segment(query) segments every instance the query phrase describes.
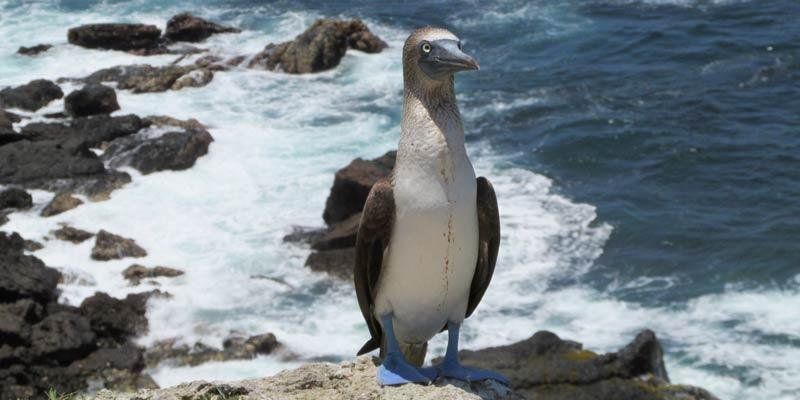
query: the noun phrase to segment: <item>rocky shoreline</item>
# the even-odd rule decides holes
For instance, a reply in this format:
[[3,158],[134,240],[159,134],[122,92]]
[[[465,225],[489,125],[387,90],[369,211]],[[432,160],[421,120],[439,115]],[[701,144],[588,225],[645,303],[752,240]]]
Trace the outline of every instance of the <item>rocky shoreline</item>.
[[[388,46],[360,20],[320,19],[292,40],[267,46],[256,54],[224,58],[198,46],[214,34],[236,34],[241,30],[182,13],[171,18],[163,31],[154,25],[109,23],[77,26],[66,31],[69,45],[104,51],[122,51],[142,57],[172,53],[179,57],[169,65],[133,64],[102,69],[83,77],[65,77],[52,81],[40,79],[0,90],[0,399],[38,398],[51,389],[64,393],[101,391],[97,398],[184,399],[235,396],[247,398],[351,398],[357,395],[367,398],[545,398],[714,399],[702,389],[671,385],[663,366],[661,348],[653,333],[645,331],[621,351],[600,356],[582,349],[579,343],[561,340],[550,332],[538,332],[528,340],[501,347],[461,353],[466,362],[504,372],[512,379],[511,391],[497,384],[468,385],[450,380],[431,386],[410,385],[399,388],[381,388],[376,385],[374,359],[363,357],[337,365],[315,363],[268,378],[224,384],[198,382],[160,390],[146,370],[161,365],[192,366],[211,361],[247,359],[269,354],[288,360],[303,360],[271,333],[233,332],[218,349],[201,343],[185,344],[179,337],[161,341],[146,349],[136,344],[136,338],[148,332],[147,303],[150,298],[168,299],[171,295],[155,289],[118,298],[99,291],[76,306],[59,303],[59,284],[79,281],[83,278],[52,268],[33,255],[53,239],[77,244],[94,240],[89,258],[98,262],[145,257],[149,252],[122,232],[87,231],[78,226],[54,224],[50,234],[35,241],[1,230],[11,213],[36,211],[45,219],[97,201],[113,201],[113,192],[133,181],[124,168],[132,168],[143,174],[189,169],[208,152],[214,140],[207,126],[197,120],[126,114],[117,100],[117,91],[124,90],[134,94],[181,90],[208,85],[218,73],[243,68],[294,74],[312,73],[335,68],[349,49],[376,54]],[[364,200],[374,182],[388,175],[394,164],[394,151],[372,160],[356,159],[336,173],[323,215],[326,228],[297,228],[283,240],[289,245],[308,246],[312,249],[305,266],[339,280],[352,281],[353,247]],[[192,274],[184,269],[161,265],[149,266],[132,263],[122,273],[132,286]],[[19,57],[34,57],[53,48],[49,43],[19,48]],[[35,204],[27,189],[47,190],[54,194],[47,204]],[[43,115],[41,109],[63,101],[63,111]],[[66,94],[60,85],[80,87]]]

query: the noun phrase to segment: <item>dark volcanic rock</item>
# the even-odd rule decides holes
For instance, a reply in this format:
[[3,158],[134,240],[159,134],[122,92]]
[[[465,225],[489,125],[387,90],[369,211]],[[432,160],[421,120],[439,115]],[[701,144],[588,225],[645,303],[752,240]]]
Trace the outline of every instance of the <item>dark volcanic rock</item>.
[[129,165],[145,174],[165,170],[183,170],[192,167],[197,159],[207,153],[209,145],[214,140],[206,130],[189,129],[189,130],[169,132],[154,138],[129,137],[115,141],[108,147],[103,155],[103,159],[114,167]]
[[202,68],[193,70],[179,78],[174,82],[170,88],[173,90],[179,90],[191,87],[201,87],[206,85],[213,80],[214,74],[211,70]]
[[45,266],[43,262],[36,257],[24,255],[24,240],[16,233],[9,235],[0,231],[0,303],[13,302],[20,299],[30,298],[40,303],[46,303],[55,297],[55,291],[60,275],[56,270]]
[[168,360],[179,366],[193,366],[212,361],[224,361],[255,358],[259,354],[270,354],[282,346],[271,332],[263,334],[247,337],[237,334],[225,339],[221,350],[198,342],[191,346],[184,344],[178,344],[177,339],[168,339],[157,343],[146,351],[145,359],[147,367],[156,367],[160,362]]
[[193,117],[187,120],[182,120],[167,116],[148,116],[142,119],[147,123],[154,126],[171,126],[186,129],[204,130],[208,128]]
[[330,69],[338,65],[349,46],[370,52],[377,52],[385,47],[385,43],[371,33],[360,20],[342,21],[327,19],[319,19],[304,32],[291,41],[278,44],[268,44],[263,51],[255,55],[248,66],[252,68],[281,71],[294,74],[318,72]]
[[91,83],[116,82],[118,89],[126,90],[130,90],[134,93],[142,93],[161,92],[173,89],[173,85],[181,78],[199,68],[195,66],[187,66],[171,65],[160,67],[155,67],[144,64],[139,65],[117,66],[99,70],[84,78],[75,79],[80,82]]
[[59,229],[52,232],[56,238],[62,240],[71,242],[76,244],[81,243],[95,235],[94,234],[83,230],[72,227],[68,225],[64,225]]
[[68,39],[69,43],[83,47],[90,48],[97,48],[119,50],[132,50],[150,48],[158,45],[161,34],[161,30],[154,25],[134,24],[109,23],[105,24],[94,24],[84,25],[69,29],[68,34]]
[[119,259],[127,257],[143,257],[147,256],[147,251],[137,245],[134,240],[122,237],[108,232],[104,230],[100,230],[97,234],[96,241],[91,253],[91,258],[95,260],[104,261],[115,259]]
[[58,85],[49,80],[39,79],[20,86],[0,90],[0,108],[18,108],[31,111],[35,111],[45,106],[52,101],[64,97],[63,92]]
[[123,343],[135,335],[145,333],[148,327],[148,323],[145,314],[146,310],[141,299],[134,297],[129,297],[123,300],[114,298],[105,293],[99,292],[84,300],[80,306],[81,314],[87,317],[91,323],[92,328],[99,336],[113,339],[119,343]]
[[7,110],[0,109],[0,128],[4,128],[11,129],[13,124],[21,121],[22,120],[20,116],[11,112],[5,111]]
[[[551,400],[559,399],[595,399],[599,400],[624,399],[650,400],[680,398],[680,394],[691,389],[669,383],[663,364],[661,347],[652,331],[647,330],[640,333],[633,342],[618,352],[599,355],[583,349],[580,343],[562,340],[554,334],[546,331],[538,332],[528,339],[514,344],[475,351],[460,351],[461,361],[467,365],[495,370],[502,373],[511,380],[511,388],[528,398]],[[695,397],[699,399],[714,399],[713,395],[709,397]]]
[[12,346],[18,346],[27,345],[31,334],[30,326],[22,317],[0,311],[0,343],[8,344]]
[[44,247],[42,244],[36,241],[32,240],[25,240],[24,243],[24,248],[26,251],[33,252],[43,249]]
[[95,349],[95,334],[92,330],[89,321],[80,315],[66,312],[60,312],[48,316],[33,327],[31,337],[33,355],[40,359],[47,359],[65,362],[83,357]]
[[23,46],[19,47],[17,53],[21,55],[25,55],[30,56],[37,55],[43,52],[45,52],[52,48],[53,46],[49,44],[39,44],[34,46],[28,47]]
[[71,92],[65,99],[65,109],[68,114],[74,117],[81,117],[99,114],[109,114],[120,109],[114,89],[101,84],[91,83],[85,86],[81,89]]
[[331,225],[325,233],[313,239],[311,243],[311,247],[316,250],[328,250],[348,248],[355,246],[356,236],[360,224],[361,214],[360,212],[349,217],[345,220]]
[[327,200],[323,218],[326,223],[330,225],[334,223],[343,221],[349,217],[361,211],[371,188],[376,181],[389,175],[395,163],[396,151],[391,151],[378,158],[371,160],[355,159],[347,166],[336,172],[333,186]]
[[241,31],[236,28],[228,27],[211,22],[194,16],[190,13],[186,12],[174,16],[168,21],[165,36],[168,40],[179,41],[198,42],[206,39],[214,34],[225,33],[237,33]]
[[136,115],[113,116],[103,115],[97,115],[84,118],[77,118],[71,122],[70,127],[77,132],[84,141],[84,144],[89,147],[97,147],[103,142],[108,142],[112,140],[133,134],[148,126],[148,124]]
[[318,251],[311,253],[306,261],[305,265],[315,272],[325,272],[336,278],[351,281],[353,278],[353,266],[355,262],[355,252],[353,247],[341,249]]
[[27,209],[32,207],[32,196],[23,190],[18,188],[10,188],[0,192],[0,209],[10,208],[21,209]]
[[67,192],[61,192],[56,194],[49,204],[41,211],[41,216],[47,217],[57,215],[77,207],[83,203],[83,201],[73,196]]
[[176,277],[184,274],[184,272],[178,269],[161,266],[157,266],[153,268],[149,268],[138,264],[134,264],[126,268],[122,273],[123,277],[131,282],[132,285],[138,285],[142,279],[148,278],[165,277]]

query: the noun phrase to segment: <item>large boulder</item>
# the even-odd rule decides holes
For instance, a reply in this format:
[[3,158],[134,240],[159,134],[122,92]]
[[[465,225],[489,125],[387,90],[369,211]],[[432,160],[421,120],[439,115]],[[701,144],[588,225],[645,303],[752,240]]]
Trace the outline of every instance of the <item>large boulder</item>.
[[389,175],[394,166],[397,151],[391,151],[373,160],[366,160],[359,158],[353,160],[350,164],[336,172],[333,185],[326,201],[326,205],[323,215],[324,221],[329,225],[343,221],[362,210],[369,192],[376,181]]
[[68,34],[68,39],[69,43],[83,47],[90,48],[96,48],[118,50],[132,50],[150,48],[158,45],[161,34],[161,30],[154,25],[136,24],[110,23],[94,24],[84,25],[69,29]]
[[65,99],[65,109],[68,114],[74,117],[81,117],[99,114],[109,114],[120,109],[114,89],[101,84],[91,83],[78,90],[71,92]]
[[92,296],[85,299],[80,306],[80,311],[91,323],[92,328],[99,336],[112,339],[119,343],[124,343],[133,336],[147,332],[148,322],[145,316],[146,309],[140,299],[130,296],[125,299],[118,299],[101,292],[97,292]]
[[95,335],[90,326],[89,320],[77,314],[66,312],[59,312],[48,316],[33,327],[31,335],[32,351],[35,357],[45,360],[54,360],[60,362],[66,362],[83,357],[95,349]]
[[346,21],[327,19],[319,19],[309,28],[293,40],[284,43],[267,45],[263,51],[255,55],[248,66],[254,68],[279,71],[296,74],[319,72],[333,68],[339,64],[349,46],[371,52],[377,52],[385,47],[385,43],[370,32],[366,26],[360,20]]
[[[189,74],[200,68],[194,65],[183,66],[179,65],[169,65],[161,67],[155,67],[144,64],[136,64],[138,65],[117,66],[99,70],[84,78],[74,79],[63,79],[87,83],[94,83],[115,82],[118,89],[130,90],[134,93],[143,93],[162,92],[172,89],[178,89],[192,85],[187,84],[187,80],[194,82],[193,87],[201,86],[208,83],[210,79],[200,79]],[[180,78],[188,75],[190,77],[176,85]]]
[[127,257],[143,257],[147,256],[146,250],[140,247],[134,240],[110,233],[104,230],[100,230],[97,234],[95,244],[91,252],[91,258],[100,261],[105,261],[115,259],[119,259]]
[[45,266],[43,262],[36,257],[24,255],[24,239],[15,233],[9,235],[4,232],[0,232],[0,303],[14,302],[20,299],[29,298],[43,304],[53,300],[56,295],[55,291],[60,275],[57,270]]
[[[459,354],[461,361],[467,365],[499,371],[511,380],[511,388],[527,398],[550,400],[572,399],[583,400],[629,399],[636,400],[679,399],[687,398],[712,400],[716,398],[701,389],[670,384],[663,362],[661,346],[652,331],[646,330],[639,333],[633,342],[617,352],[600,355],[582,348],[580,343],[561,339],[551,332],[541,331],[526,340],[506,346],[494,347],[476,351],[463,350]],[[696,397],[684,397],[689,394]]]
[[50,80],[38,79],[30,82],[26,84],[11,88],[6,88],[0,91],[0,108],[18,108],[30,111],[35,111],[45,106],[54,100],[62,98],[64,95],[60,87]]
[[207,153],[210,144],[213,140],[212,136],[204,129],[187,129],[187,130],[167,132],[157,137],[151,137],[133,136],[115,141],[108,146],[102,158],[114,167],[125,166],[132,166],[144,174],[165,170],[183,170],[192,167],[197,159]]
[[239,29],[225,26],[214,23],[192,15],[191,13],[185,12],[174,16],[168,21],[165,34],[166,38],[173,41],[199,42],[215,34],[226,33],[237,33],[241,32]]
[[305,266],[316,272],[324,272],[337,279],[353,282],[353,267],[355,263],[355,249],[351,248],[315,251],[310,254],[305,263]]
[[11,188],[0,191],[0,209],[10,208],[21,209],[26,209],[31,208],[33,204],[31,195],[24,190],[17,188]]

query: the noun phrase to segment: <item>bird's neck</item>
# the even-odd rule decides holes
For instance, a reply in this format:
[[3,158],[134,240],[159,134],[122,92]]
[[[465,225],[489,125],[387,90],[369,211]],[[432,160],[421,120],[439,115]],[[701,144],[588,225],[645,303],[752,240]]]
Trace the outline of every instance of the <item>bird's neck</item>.
[[452,79],[438,87],[407,87],[404,96],[403,116],[401,126],[401,137],[398,148],[396,174],[431,175],[431,179],[442,180],[449,185],[453,183],[453,175],[459,171],[472,173],[472,167],[465,150],[463,125],[454,94]]

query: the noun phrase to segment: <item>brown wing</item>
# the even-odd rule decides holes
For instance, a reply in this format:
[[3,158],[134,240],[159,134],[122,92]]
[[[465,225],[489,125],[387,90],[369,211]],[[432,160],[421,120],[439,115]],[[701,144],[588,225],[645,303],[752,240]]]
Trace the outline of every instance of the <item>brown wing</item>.
[[484,177],[478,177],[477,182],[477,208],[479,228],[479,249],[476,267],[470,290],[468,306],[466,313],[466,318],[472,314],[482,298],[492,278],[497,258],[500,239],[500,223],[496,195],[490,182]]
[[361,311],[370,331],[371,337],[356,354],[360,355],[380,347],[382,338],[381,326],[374,316],[374,306],[375,294],[382,267],[384,252],[389,243],[394,217],[394,200],[391,182],[387,179],[382,179],[374,184],[365,203],[357,236],[354,275],[356,293]]

